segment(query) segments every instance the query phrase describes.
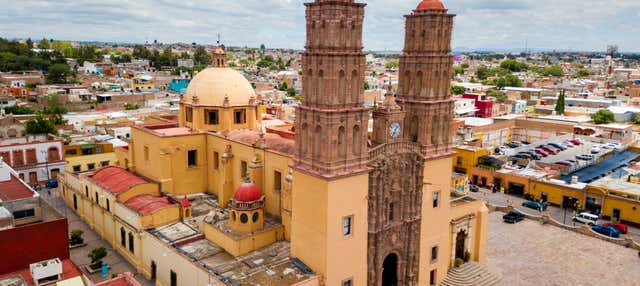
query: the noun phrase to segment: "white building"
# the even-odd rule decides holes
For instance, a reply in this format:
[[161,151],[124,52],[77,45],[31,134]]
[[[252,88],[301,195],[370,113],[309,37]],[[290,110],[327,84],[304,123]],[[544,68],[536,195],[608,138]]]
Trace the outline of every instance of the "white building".
[[63,140],[53,140],[49,141],[35,142],[18,144],[4,145],[0,146],[0,157],[18,173],[20,178],[31,185],[34,185],[51,179],[55,179],[64,172],[65,164],[63,149]]
[[465,117],[474,117],[477,110],[475,106],[475,101],[474,99],[466,98],[456,98],[455,101],[454,113],[456,118]]

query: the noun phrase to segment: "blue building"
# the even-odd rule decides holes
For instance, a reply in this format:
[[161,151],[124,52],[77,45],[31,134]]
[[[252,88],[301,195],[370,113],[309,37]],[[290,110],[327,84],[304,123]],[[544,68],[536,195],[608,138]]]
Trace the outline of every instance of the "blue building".
[[190,79],[178,78],[173,78],[168,84],[168,89],[174,92],[183,94],[186,93],[186,90],[190,82]]

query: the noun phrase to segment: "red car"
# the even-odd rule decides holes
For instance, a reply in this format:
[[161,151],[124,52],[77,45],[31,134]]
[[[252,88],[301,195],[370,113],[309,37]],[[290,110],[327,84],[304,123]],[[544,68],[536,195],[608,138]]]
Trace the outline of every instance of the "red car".
[[548,152],[549,153],[554,155],[557,154],[560,150],[556,148],[553,148],[549,146],[541,146],[540,148]]
[[622,223],[618,222],[613,223],[609,222],[606,222],[601,225],[606,227],[610,226],[614,228],[624,234],[627,234],[628,230],[628,226]]
[[575,139],[572,139],[567,141],[577,146],[581,145],[581,142]]
[[535,153],[542,155],[543,157],[547,157],[549,154],[548,152],[542,149],[538,148],[533,150],[535,151],[533,152],[537,152]]

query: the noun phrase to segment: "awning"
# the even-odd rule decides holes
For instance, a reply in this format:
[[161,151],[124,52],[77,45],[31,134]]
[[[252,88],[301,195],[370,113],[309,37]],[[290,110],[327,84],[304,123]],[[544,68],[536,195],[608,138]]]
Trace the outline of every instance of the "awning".
[[90,145],[91,144],[87,145],[81,145],[81,149],[84,150],[91,149],[95,149],[95,145]]

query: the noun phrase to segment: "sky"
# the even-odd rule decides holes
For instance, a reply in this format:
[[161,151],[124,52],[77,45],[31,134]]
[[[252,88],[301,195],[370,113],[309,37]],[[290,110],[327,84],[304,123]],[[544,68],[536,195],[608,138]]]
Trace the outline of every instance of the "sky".
[[[162,43],[191,42],[211,44],[216,43],[217,33],[221,34],[222,42],[229,46],[242,46],[257,47],[263,43],[269,48],[303,48],[305,35],[304,0],[0,0],[0,5],[4,11],[0,13],[0,38],[50,38],[64,40],[142,43],[157,40]],[[640,51],[640,0],[442,0],[450,12],[456,14],[452,47],[460,49],[529,49],[595,51],[603,51],[609,43],[618,45],[621,51]],[[419,0],[356,0],[366,3],[364,36],[365,50],[397,51],[402,49],[404,33],[404,16],[418,5]]]

